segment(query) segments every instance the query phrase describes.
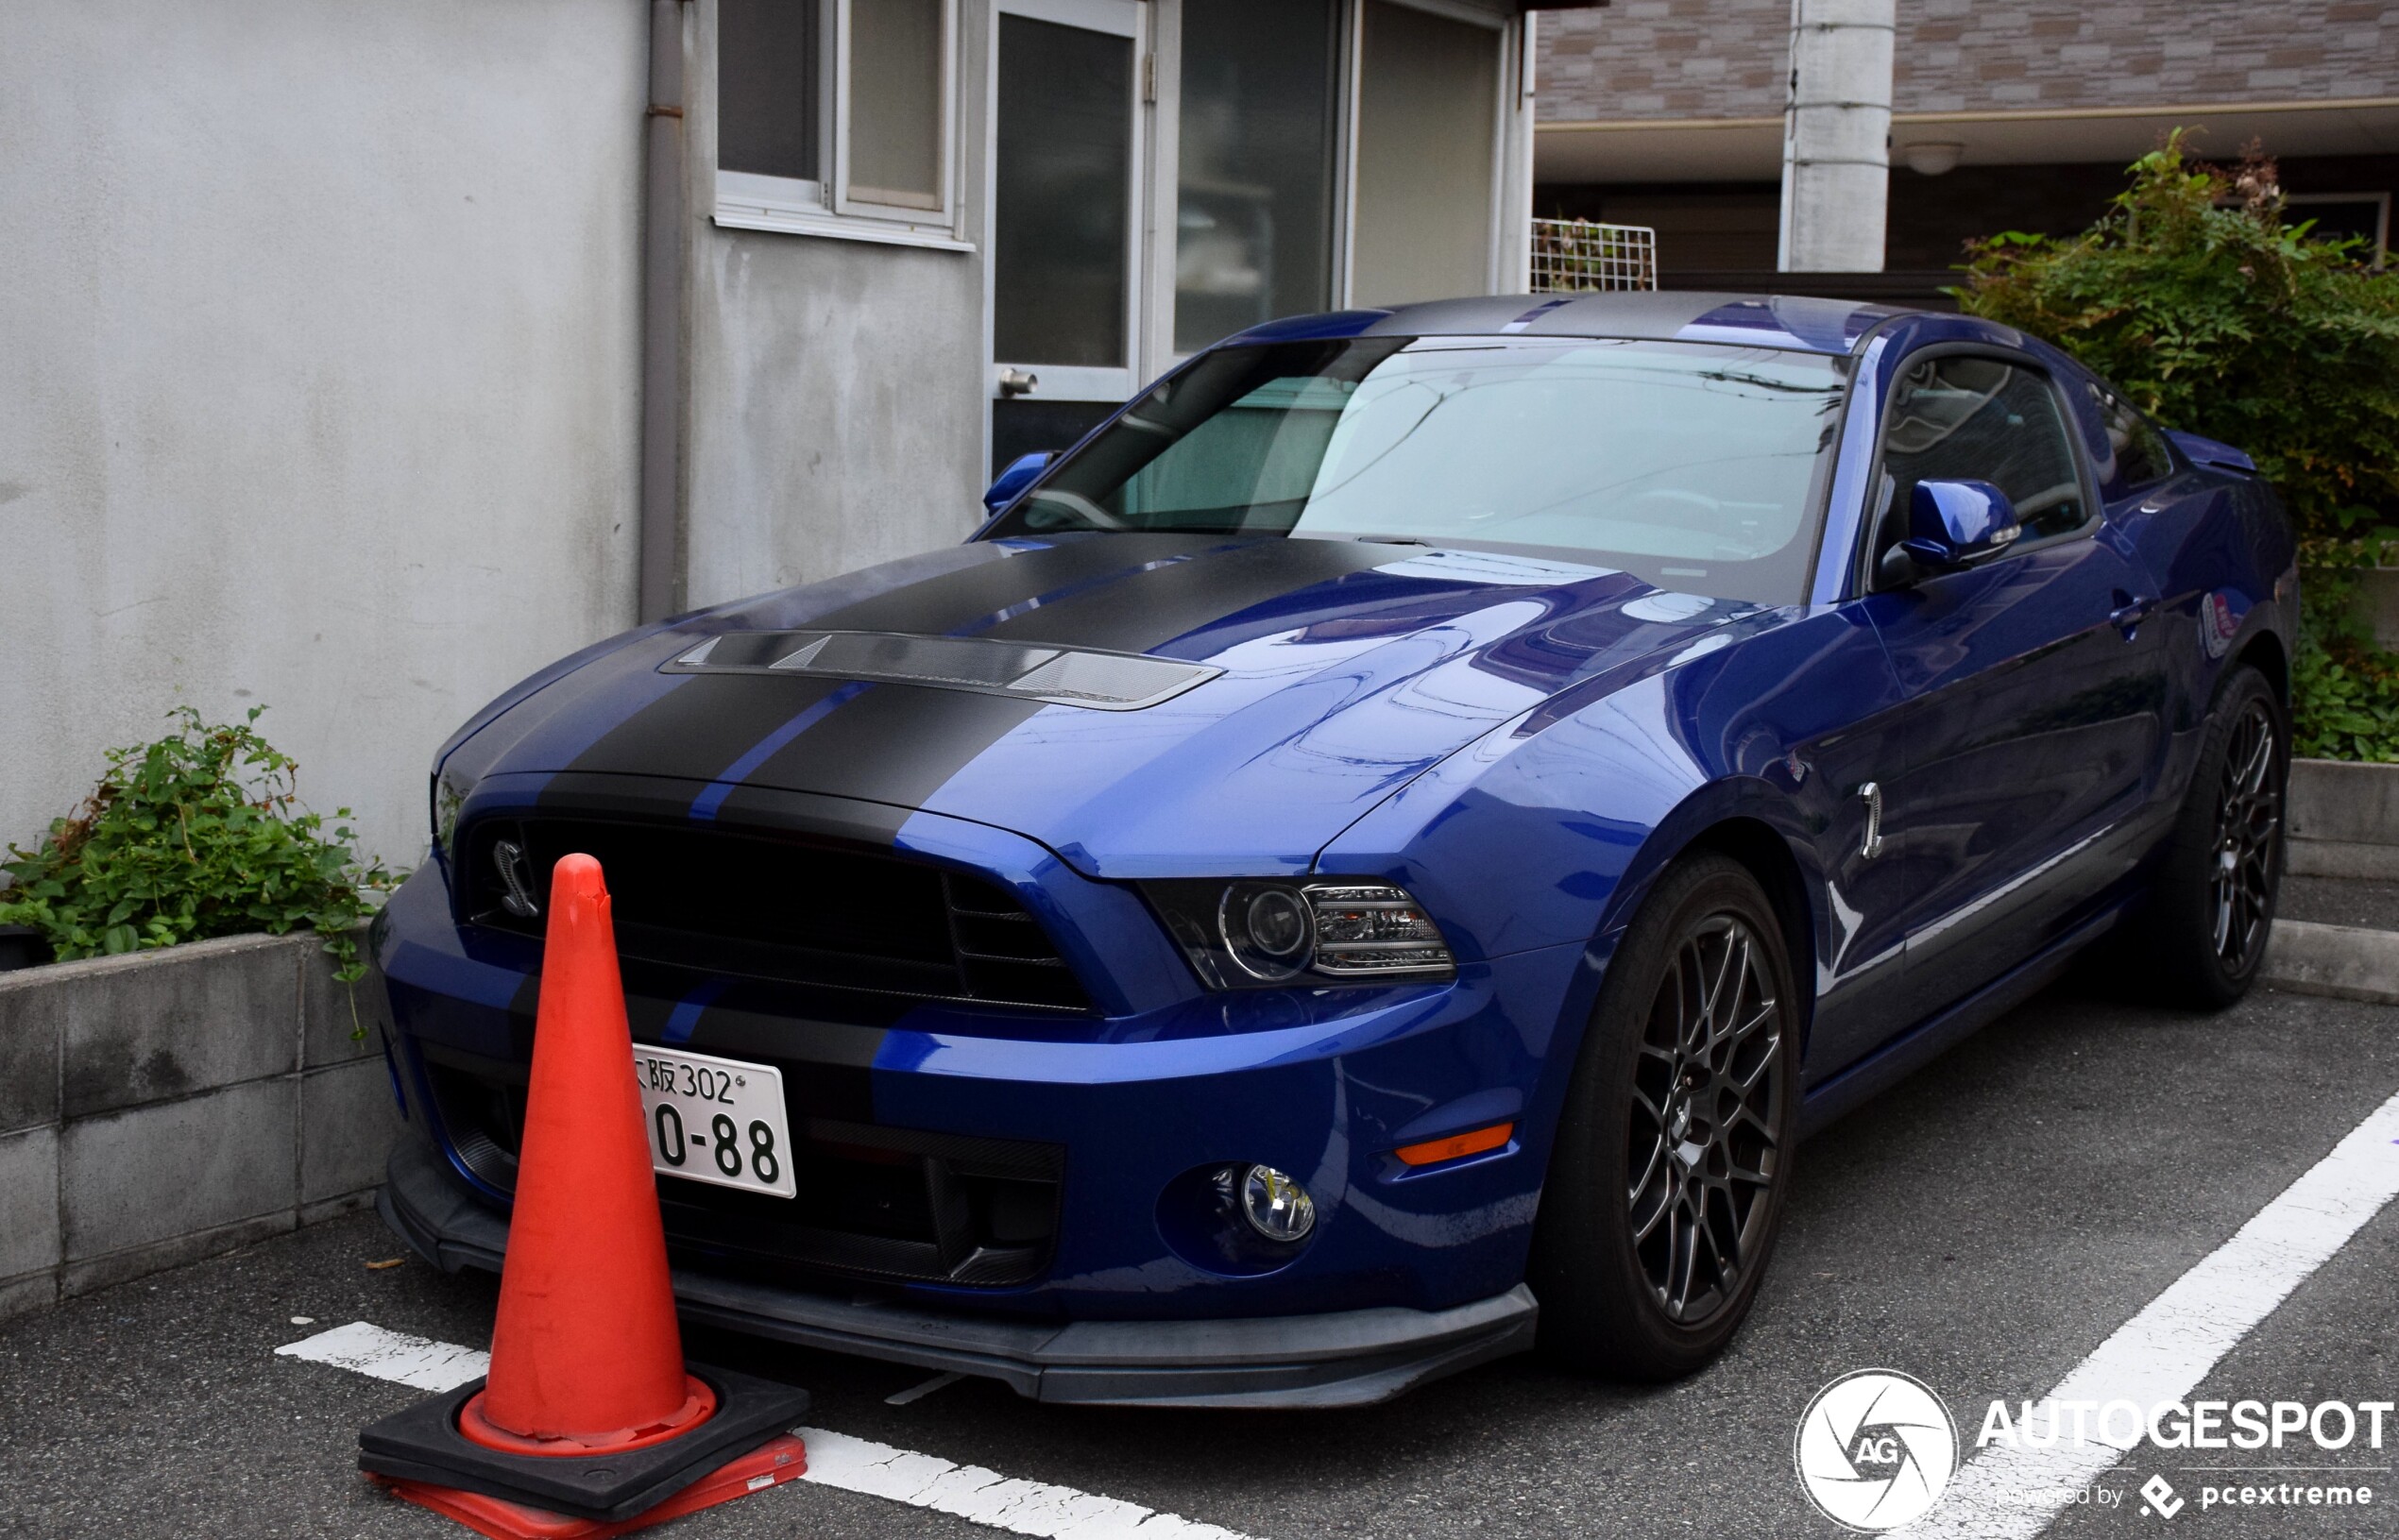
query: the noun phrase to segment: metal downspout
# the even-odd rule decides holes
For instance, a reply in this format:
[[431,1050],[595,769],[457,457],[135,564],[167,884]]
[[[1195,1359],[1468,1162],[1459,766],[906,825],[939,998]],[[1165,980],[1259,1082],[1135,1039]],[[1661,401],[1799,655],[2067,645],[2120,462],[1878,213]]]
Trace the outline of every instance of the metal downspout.
[[646,623],[686,608],[684,515],[682,507],[684,321],[686,216],[684,8],[689,0],[652,0],[644,202],[641,359],[641,452],[638,606],[639,620]]

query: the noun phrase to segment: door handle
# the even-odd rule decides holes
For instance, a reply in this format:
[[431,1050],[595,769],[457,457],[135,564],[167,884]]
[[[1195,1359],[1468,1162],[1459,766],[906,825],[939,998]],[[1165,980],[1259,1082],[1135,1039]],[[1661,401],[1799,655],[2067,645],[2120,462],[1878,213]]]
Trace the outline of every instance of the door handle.
[[2112,610],[2108,618],[2110,623],[2118,629],[2127,640],[2134,639],[2138,627],[2154,607],[2156,601],[2152,598],[2137,598],[2120,589],[2113,595],[2117,607]]

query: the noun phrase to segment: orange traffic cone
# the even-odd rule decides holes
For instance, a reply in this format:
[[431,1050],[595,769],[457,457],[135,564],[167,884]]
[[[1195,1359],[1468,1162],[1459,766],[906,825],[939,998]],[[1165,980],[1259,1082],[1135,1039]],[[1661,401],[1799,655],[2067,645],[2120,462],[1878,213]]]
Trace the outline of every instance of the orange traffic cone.
[[531,1082],[488,1378],[382,1420],[361,1432],[361,1467],[400,1495],[499,1540],[588,1540],[617,1535],[797,1477],[807,1469],[802,1443],[782,1431],[808,1410],[806,1392],[684,1361],[679,1334],[603,873],[590,855],[568,855],[553,871]]

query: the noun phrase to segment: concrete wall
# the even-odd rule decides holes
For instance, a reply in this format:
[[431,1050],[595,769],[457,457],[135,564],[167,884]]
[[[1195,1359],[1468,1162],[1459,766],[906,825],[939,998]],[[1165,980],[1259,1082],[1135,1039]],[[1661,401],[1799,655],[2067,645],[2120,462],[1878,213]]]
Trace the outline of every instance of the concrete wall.
[[90,789],[105,747],[156,736],[168,705],[188,701],[217,719],[266,702],[263,731],[301,762],[301,795],[320,810],[354,805],[368,848],[410,864],[425,847],[423,781],[433,749],[478,703],[550,658],[631,623],[635,584],[639,154],[647,40],[644,0],[392,0],[369,6],[295,0],[79,0],[0,8],[0,839],[28,840]]
[[686,528],[688,603],[696,606],[826,577],[961,541],[982,518],[984,416],[982,197],[989,10],[977,2],[960,8],[959,111],[971,254],[810,235],[721,228],[714,225],[716,42],[714,0],[690,7],[687,119],[691,217]]
[[354,994],[365,1040],[353,1038],[352,992],[331,979],[331,962],[315,936],[230,938],[154,952],[0,973],[0,1317],[220,1252],[360,1206],[371,1196],[400,1122],[380,1044],[385,1010],[380,978],[362,980]]

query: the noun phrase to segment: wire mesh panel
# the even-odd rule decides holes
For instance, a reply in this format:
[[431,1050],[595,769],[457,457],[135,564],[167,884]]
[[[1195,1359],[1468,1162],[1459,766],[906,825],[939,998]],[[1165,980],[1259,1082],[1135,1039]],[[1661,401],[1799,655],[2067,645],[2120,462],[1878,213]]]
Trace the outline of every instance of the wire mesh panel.
[[1533,293],[1567,293],[1658,289],[1655,229],[1583,220],[1534,218],[1532,224],[1530,288]]

